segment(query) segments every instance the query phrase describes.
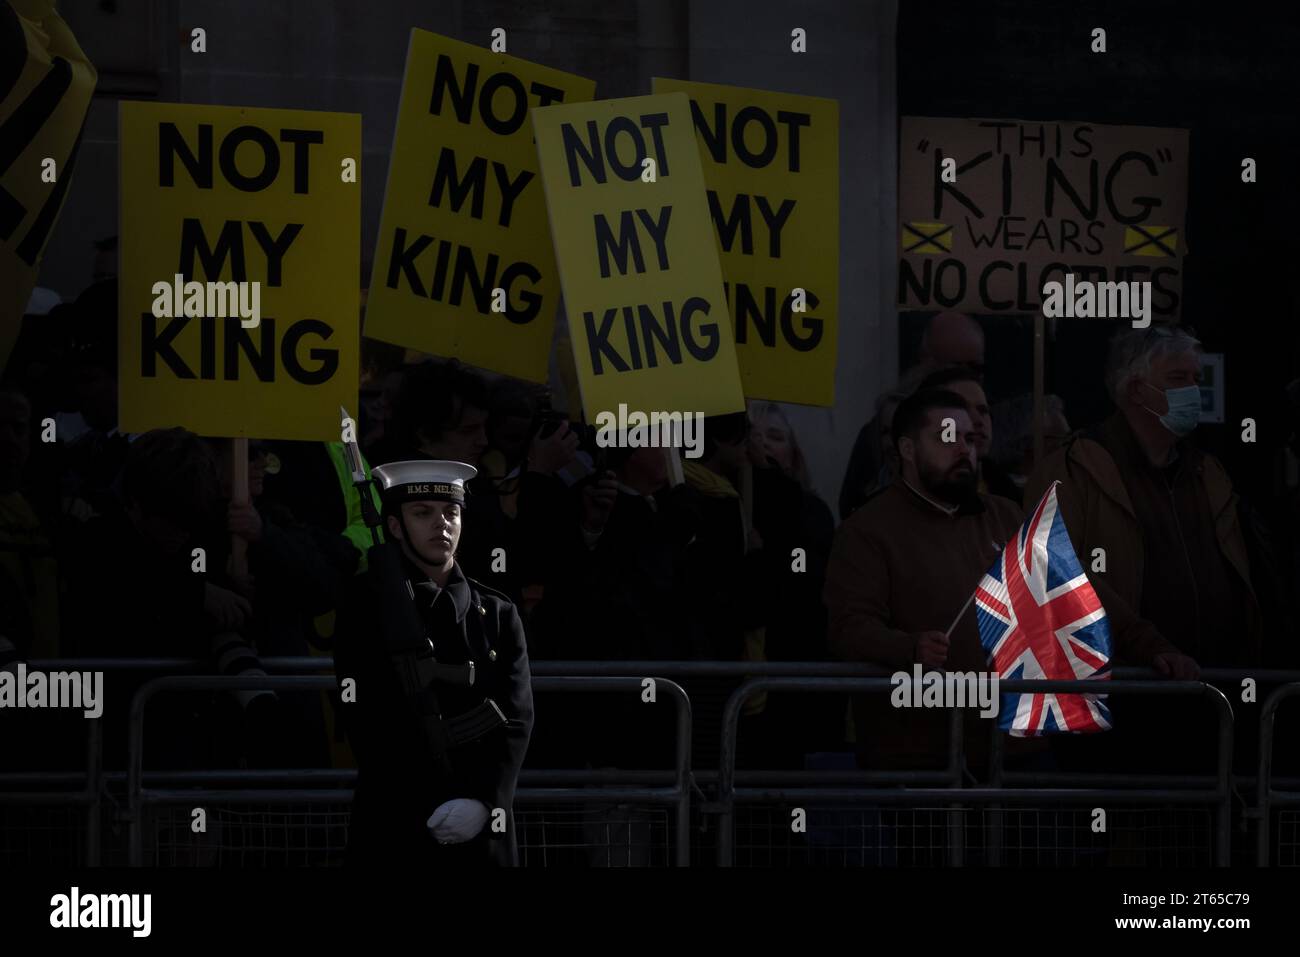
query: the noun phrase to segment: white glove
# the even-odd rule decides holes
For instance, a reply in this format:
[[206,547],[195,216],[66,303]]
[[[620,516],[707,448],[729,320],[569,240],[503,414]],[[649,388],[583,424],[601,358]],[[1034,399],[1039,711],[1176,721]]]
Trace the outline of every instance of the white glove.
[[433,813],[427,821],[427,826],[435,839],[444,844],[462,843],[472,839],[485,827],[489,814],[488,808],[481,802],[475,799],[454,799],[441,804]]

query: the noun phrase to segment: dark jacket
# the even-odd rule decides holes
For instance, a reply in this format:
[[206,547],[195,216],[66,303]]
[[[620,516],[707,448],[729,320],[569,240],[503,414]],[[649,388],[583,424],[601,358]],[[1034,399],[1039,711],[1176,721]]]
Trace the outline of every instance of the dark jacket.
[[[204,610],[207,573],[194,572],[189,546],[170,556],[159,553],[118,508],[84,523],[66,539],[68,561],[61,564],[67,590],[60,613],[65,633],[75,637],[75,654],[87,657],[144,658],[156,657],[200,659],[209,662],[213,673],[221,670],[212,659],[213,637],[224,630]],[[193,693],[155,696],[146,708],[145,767],[151,770],[219,767],[224,746],[214,751],[215,741],[234,740],[228,696]],[[158,672],[115,670],[105,674],[104,715],[105,767],[124,767],[127,718],[132,695]],[[208,548],[208,568],[213,568],[213,549]]]
[[538,626],[533,637],[537,656],[557,660],[676,660],[697,657],[697,637],[691,622],[680,613],[688,588],[684,560],[686,546],[695,533],[695,494],[689,487],[682,486],[647,497],[621,488],[604,530],[591,544],[585,541],[575,516],[555,552],[562,574],[556,574],[537,615]]
[[299,656],[311,654],[307,641],[312,633],[311,619],[334,609],[338,596],[354,574],[358,561],[358,553],[349,540],[342,535],[300,522],[293,513],[283,506],[260,501],[255,504],[263,520],[262,538],[248,548],[249,570],[256,584],[256,595],[253,602],[257,626],[256,637],[260,654],[271,656]]
[[[1076,551],[1109,616],[1116,641],[1117,664],[1149,666],[1157,655],[1185,650],[1178,645],[1181,636],[1162,634],[1156,624],[1141,615],[1147,562],[1180,560],[1177,555],[1148,555],[1141,522],[1110,447],[1125,441],[1123,418],[1114,417],[1092,435],[1077,435],[1065,446],[1046,458],[1035,470],[1026,487],[1024,501],[1035,504],[1053,482],[1059,480],[1058,503]],[[1214,526],[1212,534],[1230,571],[1238,577],[1245,600],[1241,613],[1240,643],[1233,664],[1251,664],[1259,658],[1260,613],[1251,582],[1250,562],[1230,478],[1216,458],[1180,442],[1180,454],[1186,457],[1207,498]],[[1104,575],[1092,571],[1094,549],[1105,549],[1106,567]]]
[[881,453],[882,437],[879,416],[873,416],[860,430],[853,445],[840,493],[839,508],[841,520],[845,520],[865,502],[878,482],[883,464]]
[[[514,605],[499,593],[465,577],[457,564],[445,588],[435,591],[423,586],[414,567],[403,561],[424,634],[416,636],[417,658],[436,657],[440,664],[476,663],[476,683],[467,689],[436,680],[432,686],[443,718],[460,716],[487,698],[494,700],[511,724],[450,752],[451,773],[446,773],[430,753],[422,728],[419,705],[404,693],[379,621],[378,603],[385,590],[372,552],[371,569],[356,578],[352,592],[341,608],[335,648],[335,672],[345,699],[341,712],[359,767],[348,848],[349,861],[366,865],[402,863],[454,867],[517,864],[517,846],[511,812],[518,775],[532,731],[533,706],[524,629]],[[428,831],[426,820],[441,803],[458,798],[476,798],[489,808],[489,822],[475,839],[460,845],[439,845]],[[494,830],[495,809],[504,810],[505,834]],[[355,681],[355,701],[348,702],[347,678]]]
[[[759,652],[752,644],[759,630],[765,630],[791,609],[791,594],[803,591],[801,601],[816,603],[817,586],[809,596],[799,584],[806,579],[791,579],[791,548],[804,547],[815,574],[827,547],[825,527],[810,512],[799,484],[776,468],[758,467],[752,469],[752,523],[762,544],[754,548],[748,538],[742,501],[729,480],[718,479],[696,489],[696,533],[686,549],[689,614],[699,624],[706,643],[699,656],[708,660],[736,661]],[[804,619],[801,631],[816,630],[817,622]],[[694,484],[690,468],[686,478]],[[707,475],[702,468],[696,475]]]
[[[827,570],[824,595],[829,614],[829,644],[835,658],[909,672],[917,660],[915,645],[917,633],[952,629],[947,670],[977,673],[988,669],[987,656],[982,647],[974,608],[965,604],[1004,545],[1023,521],[1019,510],[1007,500],[982,494],[953,514],[947,514],[900,479],[871,498],[837,529]],[[861,762],[868,767],[943,767],[949,734],[948,715],[941,711],[892,708],[888,693],[857,696],[853,702]],[[964,723],[968,762],[973,768],[983,763],[988,751],[988,724],[969,714]]]
[[[341,536],[353,545],[358,559],[354,564],[356,571],[365,571],[365,558],[373,537],[363,518],[360,493],[353,484],[343,443],[277,440],[266,443],[268,450],[278,459],[275,474],[268,472],[264,480],[264,495],[258,500],[259,508],[274,504],[285,508],[303,525]],[[382,508],[377,493],[372,492],[375,510]],[[363,457],[368,477],[370,464]]]
[[[333,610],[341,592],[354,573],[360,555],[345,536],[298,522],[286,507],[260,500],[255,504],[263,520],[261,540],[248,546],[248,567],[254,581],[253,620],[242,630],[263,657],[310,657],[321,640],[313,621]],[[250,728],[248,760],[261,767],[325,767],[331,764],[330,739],[325,716],[326,699],[318,692],[281,692],[276,695],[277,708],[259,713],[259,723]],[[224,567],[224,548],[214,557]],[[228,547],[230,538],[223,538],[220,545]]]
[[458,558],[468,574],[491,585],[522,607],[526,590],[547,585],[554,572],[543,544],[555,541],[573,521],[570,495],[562,481],[555,476],[526,471],[520,476],[516,513],[512,518],[503,508],[500,494],[494,489],[492,481],[482,474],[471,481],[464,512],[464,528]]
[[[646,497],[622,488],[602,534],[592,543],[585,540],[576,517],[552,557],[557,571],[529,625],[534,657],[555,660],[672,660],[705,657],[695,620],[682,613],[689,591],[684,553],[697,524],[694,491],[685,485]],[[536,737],[530,759],[536,767],[594,766],[662,770],[671,767],[675,724],[671,705],[648,709],[638,695],[617,694],[557,696],[549,710],[545,730]]]
[[[765,496],[759,483],[754,519],[763,537],[763,550],[768,568],[768,595],[774,600],[768,611],[764,637],[764,658],[769,661],[827,661],[831,656],[827,640],[828,617],[822,594],[836,524],[829,508],[815,493],[799,490],[801,507],[797,512],[789,506],[792,496],[788,486],[778,486],[782,493]],[[834,693],[787,693],[768,695],[759,726],[748,728],[751,745],[742,744],[739,761],[761,767],[802,768],[804,752],[839,749],[843,744],[847,698]],[[802,561],[797,563],[795,549],[802,549]]]

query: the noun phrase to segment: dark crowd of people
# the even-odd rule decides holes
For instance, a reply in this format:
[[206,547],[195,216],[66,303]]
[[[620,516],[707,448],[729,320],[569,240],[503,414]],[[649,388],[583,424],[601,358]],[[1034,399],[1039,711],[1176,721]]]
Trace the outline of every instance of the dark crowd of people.
[[[1195,678],[1206,668],[1286,667],[1296,664],[1289,596],[1296,584],[1294,486],[1266,517],[1240,498],[1222,464],[1197,448],[1199,342],[1178,326],[1117,332],[1107,368],[1075,370],[1105,383],[1115,410],[1106,420],[1075,430],[1060,399],[1047,397],[1046,457],[1034,462],[1031,398],[1001,395],[984,379],[984,336],[972,317],[945,312],[928,320],[919,363],[883,394],[855,441],[835,515],[813,489],[794,428],[775,402],[705,420],[703,456],[683,461],[680,485],[662,448],[602,448],[572,409],[557,408],[547,389],[440,359],[407,362],[404,350],[365,339],[357,437],[369,465],[427,457],[473,465],[457,561],[467,576],[509,597],[523,618],[531,660],[856,661],[890,669],[987,670],[969,597],[998,552],[1054,480],[1071,539],[1111,619],[1115,665],[1147,666],[1171,678]],[[131,436],[117,428],[116,281],[108,278],[47,314],[28,316],[0,389],[0,667],[53,658],[190,659],[216,674],[262,674],[264,657],[330,655],[335,609],[365,560],[371,536],[342,442],[249,441],[249,502],[232,498],[232,443],[172,428]],[[338,695],[262,693],[160,697],[148,723],[147,768],[349,766]],[[817,755],[856,752],[863,767],[942,767],[948,726],[940,714],[891,712],[886,696],[851,702],[828,695],[770,695],[751,700],[742,720],[740,762],[748,767],[799,768],[817,765]],[[672,713],[629,698],[540,696],[527,767],[666,768],[671,760]],[[1031,741],[1010,751],[1011,759],[1043,767],[1196,763],[1214,738],[1196,709],[1115,701],[1116,726],[1132,733],[1052,747]],[[684,680],[695,712],[694,764],[716,767],[718,715],[735,680]],[[153,672],[124,670],[107,678],[106,762],[121,761],[129,692]],[[967,763],[979,774],[989,749],[986,726],[968,720]],[[47,750],[10,749],[14,763],[42,766]],[[247,557],[245,574],[229,560],[236,540]],[[1200,730],[1169,734],[1174,719]]]

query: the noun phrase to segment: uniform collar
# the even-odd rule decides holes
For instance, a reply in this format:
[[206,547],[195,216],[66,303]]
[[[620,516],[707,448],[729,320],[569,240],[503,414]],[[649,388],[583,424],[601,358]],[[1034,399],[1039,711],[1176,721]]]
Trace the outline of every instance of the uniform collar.
[[[450,601],[455,611],[455,619],[458,623],[463,620],[474,603],[470,587],[458,563],[454,563],[446,585],[441,587],[431,579],[426,577],[408,561],[408,573],[411,586],[422,608],[429,609],[434,607],[438,601]],[[441,597],[445,591],[447,598]]]

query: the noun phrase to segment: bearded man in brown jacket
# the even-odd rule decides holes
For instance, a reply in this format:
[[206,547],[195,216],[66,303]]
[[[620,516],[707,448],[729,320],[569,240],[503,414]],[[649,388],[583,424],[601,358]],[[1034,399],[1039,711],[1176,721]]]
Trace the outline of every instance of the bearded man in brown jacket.
[[[868,662],[910,673],[917,662],[927,669],[986,673],[989,669],[980,641],[973,605],[962,609],[1000,550],[1022,524],[1020,511],[1011,501],[976,492],[975,430],[964,398],[948,390],[927,390],[906,398],[894,413],[893,438],[901,460],[901,474],[895,482],[873,496],[838,528],[827,569],[824,597],[830,615],[829,642],[832,653],[841,660]],[[853,703],[861,765],[872,768],[941,769],[946,762],[949,721],[947,710],[891,708],[889,693],[859,696]],[[980,767],[988,753],[989,726],[970,708],[963,721],[967,764]]]

